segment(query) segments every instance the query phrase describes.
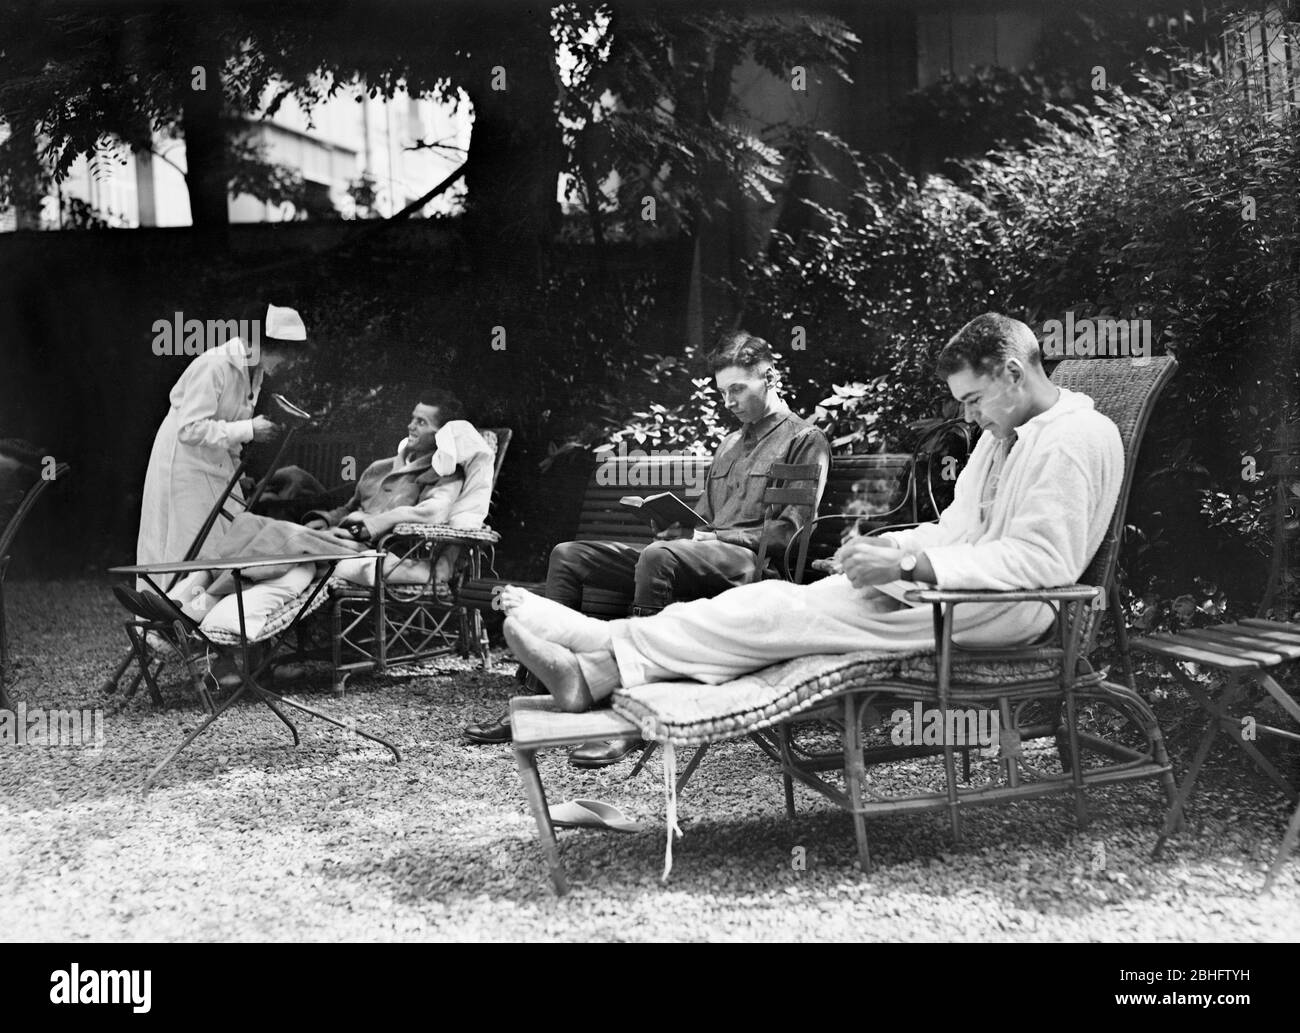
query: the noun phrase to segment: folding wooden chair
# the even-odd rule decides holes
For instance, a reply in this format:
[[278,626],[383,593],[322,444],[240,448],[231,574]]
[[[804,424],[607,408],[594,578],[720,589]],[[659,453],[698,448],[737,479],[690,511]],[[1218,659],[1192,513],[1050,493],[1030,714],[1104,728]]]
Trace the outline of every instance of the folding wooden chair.
[[[128,698],[133,696],[142,680],[146,683],[153,701],[160,704],[162,699],[156,678],[169,661],[178,657],[184,658],[192,678],[194,672],[182,643],[174,639],[170,622],[149,622],[134,615],[124,626],[131,645],[101,687],[103,694],[114,693],[134,662],[135,672],[123,694]],[[188,561],[196,558],[219,520],[231,521],[238,513],[252,511],[267,488],[271,478],[298,431],[310,422],[311,416],[280,395],[275,394],[270,397],[277,419],[288,427],[262,477],[245,499],[236,491],[249,465],[249,456],[244,454],[221,494],[213,505],[181,560]],[[171,575],[165,587],[170,589],[180,575]]]

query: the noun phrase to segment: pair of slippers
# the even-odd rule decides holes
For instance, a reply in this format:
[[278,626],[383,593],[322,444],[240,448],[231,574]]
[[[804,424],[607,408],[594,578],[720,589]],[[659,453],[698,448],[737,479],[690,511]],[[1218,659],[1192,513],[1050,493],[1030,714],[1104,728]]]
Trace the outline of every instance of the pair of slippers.
[[112,589],[119,602],[132,613],[149,621],[169,625],[179,620],[187,631],[192,631],[198,628],[198,623],[182,611],[178,604],[151,591],[137,591],[118,585]]
[[556,828],[576,828],[591,827],[631,833],[642,831],[645,827],[643,823],[631,821],[618,807],[598,800],[575,799],[549,807],[551,823]]

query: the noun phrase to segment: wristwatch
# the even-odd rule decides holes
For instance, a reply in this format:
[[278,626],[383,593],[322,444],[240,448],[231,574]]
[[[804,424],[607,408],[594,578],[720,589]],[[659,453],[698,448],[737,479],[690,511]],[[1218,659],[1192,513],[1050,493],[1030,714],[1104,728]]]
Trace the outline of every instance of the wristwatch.
[[910,580],[916,569],[918,557],[915,554],[907,553],[901,559],[899,564],[901,573],[906,578]]

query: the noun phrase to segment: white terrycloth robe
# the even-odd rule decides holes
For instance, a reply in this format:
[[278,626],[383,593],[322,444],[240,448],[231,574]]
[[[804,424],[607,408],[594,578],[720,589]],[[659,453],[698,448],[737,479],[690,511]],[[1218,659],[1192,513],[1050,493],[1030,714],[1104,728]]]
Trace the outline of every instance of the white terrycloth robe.
[[[1054,406],[1017,428],[1017,439],[1003,463],[993,503],[981,515],[981,501],[1003,443],[984,433],[956,483],[954,500],[938,521],[884,536],[906,551],[927,554],[942,589],[1024,589],[1075,584],[1100,545],[1116,505],[1124,471],[1123,447],[1115,424],[1096,410],[1090,397],[1064,388]],[[773,580],[732,589],[714,598],[673,604],[653,617],[612,621],[611,634],[618,681],[625,686],[686,678],[716,685],[773,663],[803,655],[843,653],[866,649],[905,652],[934,648],[932,607],[902,605],[895,599],[910,583],[855,589],[842,574],[805,586]],[[968,645],[1017,644],[1034,640],[1052,624],[1052,610],[1042,603],[974,604],[955,607],[955,641]],[[590,684],[609,681],[611,664],[599,654],[578,655]]]
[[[156,435],[146,473],[137,546],[138,564],[181,560],[235,471],[243,444],[253,439],[252,416],[262,381],[262,368],[248,368],[247,348],[238,337],[205,352],[191,362],[169,393],[170,407]],[[210,534],[209,543],[215,543],[225,532],[227,523],[219,519]]]

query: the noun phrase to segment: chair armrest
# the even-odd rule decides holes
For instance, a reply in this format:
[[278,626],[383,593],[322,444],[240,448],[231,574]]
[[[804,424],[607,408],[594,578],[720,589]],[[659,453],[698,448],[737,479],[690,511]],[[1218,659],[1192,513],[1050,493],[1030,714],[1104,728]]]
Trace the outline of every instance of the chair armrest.
[[395,537],[404,537],[421,539],[426,541],[455,543],[460,542],[484,542],[495,544],[500,541],[500,535],[490,528],[468,529],[455,528],[448,525],[429,525],[407,522],[396,525],[384,538]]
[[[951,683],[952,666],[955,658],[1023,659],[1037,655],[1059,660],[1062,678],[1074,680],[1081,658],[1081,649],[1089,621],[1086,615],[1089,609],[1096,611],[1103,607],[1105,592],[1099,588],[1078,584],[1041,589],[1001,591],[995,590],[971,590],[919,589],[906,592],[903,597],[910,602],[928,603],[932,605],[939,694],[944,699]],[[958,646],[954,640],[956,606],[963,603],[991,603],[996,602],[1040,602],[1051,605],[1055,615],[1051,626],[1033,642],[1021,646],[999,647]],[[1059,645],[1047,646],[1052,639],[1059,639]]]
[[865,537],[872,537],[887,532],[913,529],[921,525],[922,522],[903,522],[872,529],[863,535]]
[[992,590],[919,589],[906,592],[904,597],[907,601],[934,604],[978,602],[1060,601],[1067,602],[1093,600],[1094,606],[1099,605],[1098,601],[1104,598],[1103,589],[1084,585],[1072,585],[1045,589],[1013,590],[1008,591]]

